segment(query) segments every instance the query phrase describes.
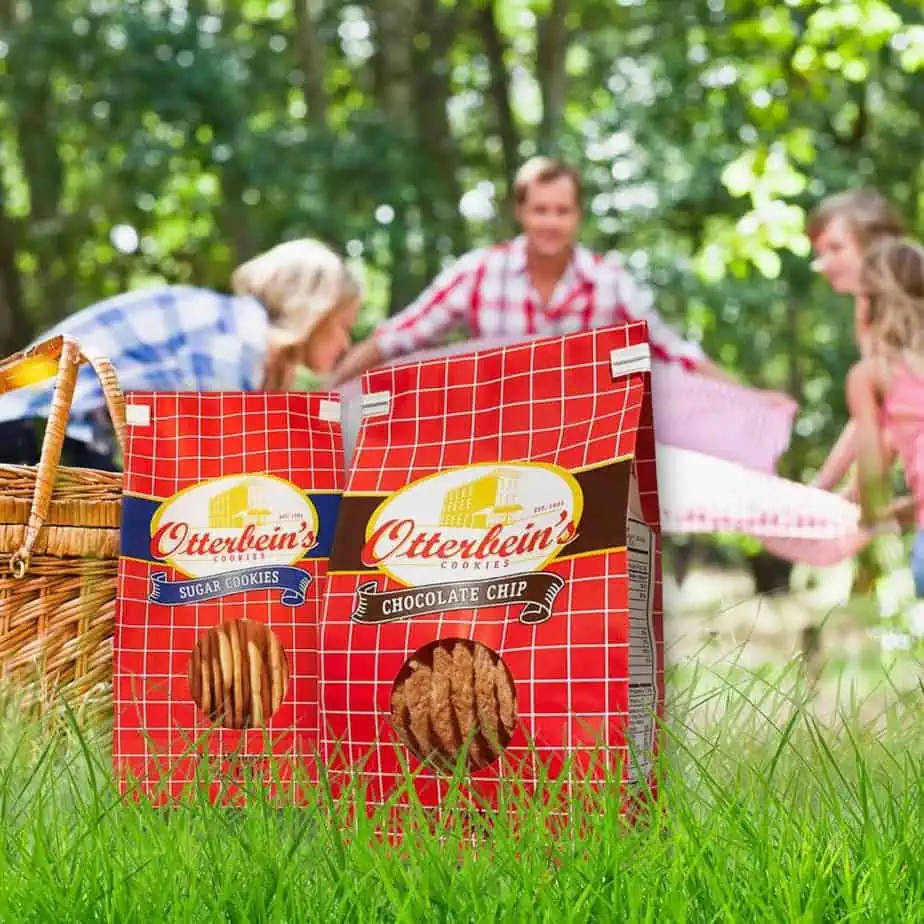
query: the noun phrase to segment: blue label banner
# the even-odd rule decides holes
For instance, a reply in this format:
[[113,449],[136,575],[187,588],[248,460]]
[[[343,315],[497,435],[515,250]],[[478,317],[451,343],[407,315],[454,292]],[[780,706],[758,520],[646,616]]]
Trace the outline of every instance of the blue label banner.
[[148,600],[162,605],[175,606],[199,603],[242,592],[282,589],[281,603],[286,606],[295,607],[305,604],[307,590],[311,582],[311,576],[297,567],[268,565],[225,572],[211,576],[187,580],[168,581],[166,571],[156,572],[151,575],[151,585]]
[[[164,563],[152,558],[150,550],[151,532],[151,523],[162,501],[126,494],[123,498],[120,537],[120,552],[122,556],[158,564]],[[319,522],[316,546],[307,554],[306,558],[329,558],[340,507],[341,497],[340,493],[314,493],[306,492],[306,496],[316,509]]]

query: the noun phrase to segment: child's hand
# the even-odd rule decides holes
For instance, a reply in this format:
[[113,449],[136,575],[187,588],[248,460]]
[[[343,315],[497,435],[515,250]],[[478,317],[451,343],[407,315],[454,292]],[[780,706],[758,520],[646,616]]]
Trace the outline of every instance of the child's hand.
[[889,518],[888,510],[884,509],[879,509],[875,510],[862,512],[860,518],[860,524],[863,529],[874,529],[880,524]]
[[903,531],[899,522],[893,517],[888,517],[867,525],[863,524],[864,531],[872,538],[884,535],[901,535]]
[[845,499],[855,503],[859,502],[859,490],[857,481],[855,477],[852,477],[848,482],[838,489],[836,493]]
[[890,499],[880,490],[876,489],[881,487],[877,484],[871,492],[866,492],[866,502],[861,504],[860,524],[864,528],[878,531],[886,523],[897,523],[896,510]]
[[916,524],[916,512],[913,497],[906,495],[893,500],[889,507],[889,516],[894,519],[902,530],[914,531]]

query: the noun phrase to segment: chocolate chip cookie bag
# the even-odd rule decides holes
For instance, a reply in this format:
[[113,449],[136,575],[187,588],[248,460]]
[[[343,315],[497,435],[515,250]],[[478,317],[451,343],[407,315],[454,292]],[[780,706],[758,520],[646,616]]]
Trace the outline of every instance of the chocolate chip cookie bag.
[[545,775],[621,772],[623,783],[650,777],[663,691],[659,515],[646,324],[642,323],[382,368],[364,376],[365,406],[335,535],[320,637],[322,752],[335,780],[361,773],[370,806],[393,798],[411,769],[418,797],[427,805],[440,805],[454,772],[472,790],[492,799],[505,778],[530,786]]
[[315,769],[319,724],[317,631],[328,560],[343,483],[343,451],[336,405],[320,394],[142,393],[128,395],[125,477],[114,645],[114,762],[122,790],[166,800],[180,796],[192,782],[206,780],[213,801],[241,795],[243,782],[253,780],[272,791]]

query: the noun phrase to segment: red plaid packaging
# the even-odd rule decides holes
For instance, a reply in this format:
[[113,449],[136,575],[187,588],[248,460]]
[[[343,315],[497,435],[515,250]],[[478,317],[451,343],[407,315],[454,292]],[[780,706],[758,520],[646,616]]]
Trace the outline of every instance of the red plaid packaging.
[[204,759],[210,761],[213,800],[233,794],[242,775],[274,774],[275,781],[291,779],[292,757],[307,763],[318,742],[317,622],[343,480],[343,452],[336,405],[319,394],[145,393],[129,395],[123,514],[114,641],[114,762],[124,792],[133,788],[164,799],[180,795]]
[[558,777],[570,757],[573,774],[597,774],[621,761],[624,782],[650,776],[664,694],[659,517],[646,324],[636,324],[379,369],[364,376],[365,412],[336,530],[321,628],[322,752],[337,781],[361,767],[369,804],[382,804],[403,780],[402,761],[416,771],[415,786],[424,804],[439,805],[454,768],[464,766],[472,791],[491,799],[504,776],[534,786],[541,767]]

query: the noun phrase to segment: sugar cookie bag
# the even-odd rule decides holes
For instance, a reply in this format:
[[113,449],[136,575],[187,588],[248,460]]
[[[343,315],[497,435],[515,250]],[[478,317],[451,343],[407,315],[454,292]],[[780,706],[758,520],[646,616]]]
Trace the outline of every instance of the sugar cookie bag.
[[133,787],[165,798],[179,795],[204,761],[210,762],[211,798],[233,792],[243,778],[273,774],[275,781],[290,779],[295,764],[309,770],[318,739],[317,628],[329,553],[343,481],[343,457],[340,429],[326,397],[318,394],[141,393],[128,396],[125,477],[114,643],[114,761],[124,792]]

